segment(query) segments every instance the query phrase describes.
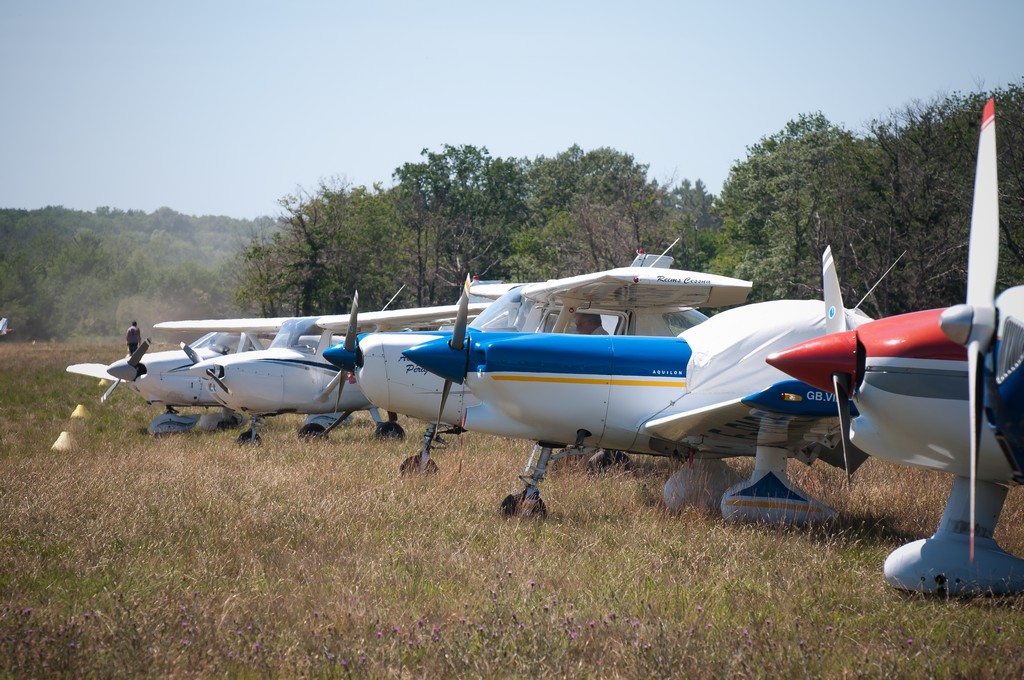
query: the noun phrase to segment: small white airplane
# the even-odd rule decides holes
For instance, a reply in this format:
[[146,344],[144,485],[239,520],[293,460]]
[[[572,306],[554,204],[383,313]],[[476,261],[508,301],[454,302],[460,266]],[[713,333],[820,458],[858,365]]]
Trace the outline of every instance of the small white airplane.
[[[262,348],[266,335],[278,329],[282,319],[238,319],[238,330],[231,332],[209,332],[193,343],[190,355],[182,349],[147,353],[151,344],[150,340],[144,340],[132,355],[109,364],[91,363],[74,364],[65,368],[69,372],[112,382],[100,401],[105,403],[115,388],[122,383],[149,403],[165,406],[165,411],[151,422],[148,429],[152,435],[161,435],[182,432],[198,425],[205,430],[240,426],[243,421],[210,395],[205,381],[195,377],[189,370],[195,361],[228,354]],[[179,413],[176,409],[182,407],[217,408],[217,412],[204,415]]]
[[[602,332],[616,337],[627,335],[675,336],[683,330],[705,322],[709,318],[695,308],[702,306],[721,307],[744,303],[752,283],[734,278],[668,268],[672,258],[641,253],[629,267],[535,283],[472,286],[475,295],[502,295],[469,326],[473,334],[492,334],[514,331],[524,333],[577,333],[576,322],[599,316]],[[403,472],[433,472],[438,468],[430,455],[437,434],[461,433],[465,413],[480,401],[461,384],[453,389],[452,381],[431,373],[408,359],[403,353],[411,347],[441,337],[446,344],[453,333],[428,333],[410,334],[380,333],[360,337],[355,353],[340,345],[327,349],[324,358],[355,375],[370,401],[382,408],[429,422],[420,452],[404,460],[399,469]],[[599,453],[593,463],[603,465],[625,460],[621,453]],[[574,450],[577,456],[591,451]],[[464,328],[453,335],[461,338]]]
[[[455,383],[464,383],[478,403],[465,409],[462,424],[466,429],[531,440],[537,443],[521,478],[526,488],[501,502],[504,513],[522,516],[547,513],[538,491],[550,462],[566,453],[553,454],[555,448],[593,446],[691,461],[668,480],[665,496],[670,506],[704,502],[710,490],[717,490],[716,504],[727,519],[749,518],[780,523],[802,523],[834,516],[833,511],[792,485],[785,470],[788,457],[809,463],[819,458],[852,472],[865,457],[854,449],[843,450],[833,394],[791,379],[765,363],[765,357],[796,342],[824,334],[837,320],[827,320],[823,302],[785,300],[748,305],[726,310],[672,337],[593,336],[481,332],[471,328],[462,343],[436,338],[403,352],[412,363]],[[735,456],[755,456],[755,467],[751,479],[732,484],[734,473],[720,459]],[[854,328],[868,319],[858,312],[843,310],[844,322]],[[827,275],[835,278],[834,266]]]
[[[251,416],[251,427],[239,436],[239,443],[258,443],[260,438],[256,430],[260,418],[285,413],[301,413],[309,416],[298,432],[301,437],[324,436],[353,412],[359,410],[370,410],[378,424],[377,435],[381,437],[400,437],[405,435],[393,416],[385,420],[365,397],[354,379],[348,379],[323,357],[324,350],[341,339],[333,332],[345,328],[354,338],[355,330],[349,320],[356,320],[356,314],[292,318],[281,323],[279,331],[268,348],[241,354],[215,356],[194,363],[189,368],[194,377],[208,379],[208,394],[229,409]],[[359,316],[356,323],[366,331],[375,331],[440,325],[454,317],[458,309],[456,305],[373,312]],[[167,330],[200,330],[224,327],[230,320],[158,322],[153,328]],[[489,303],[475,303],[467,310],[474,315],[483,310]],[[358,308],[357,296],[353,303],[353,312]]]
[[769,362],[796,378],[835,393],[841,411],[851,399],[859,414],[844,420],[849,440],[866,453],[895,463],[951,473],[956,479],[935,535],[904,545],[889,555],[883,568],[888,583],[900,589],[943,594],[1024,592],[1024,561],[1003,551],[992,538],[1010,485],[1024,485],[1024,286],[1011,287],[993,301],[998,263],[999,230],[994,101],[990,99],[983,111],[971,228],[966,305],[893,316],[798,345],[769,358]]

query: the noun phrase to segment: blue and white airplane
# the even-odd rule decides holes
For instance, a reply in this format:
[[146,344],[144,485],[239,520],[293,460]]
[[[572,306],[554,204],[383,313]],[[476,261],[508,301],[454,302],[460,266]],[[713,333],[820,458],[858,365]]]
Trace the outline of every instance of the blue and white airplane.
[[970,241],[966,304],[890,317],[803,343],[769,358],[770,362],[790,375],[836,393],[839,403],[852,401],[859,413],[846,424],[850,441],[869,454],[894,463],[951,473],[956,479],[935,535],[900,547],[887,557],[883,570],[889,584],[902,589],[938,593],[1024,592],[1024,561],[1003,551],[992,538],[1010,486],[1024,484],[1024,286],[1011,287],[994,300],[998,262],[999,230],[994,101],[988,101],[982,119]]
[[[844,453],[834,394],[792,379],[765,363],[766,356],[801,341],[822,335],[830,328],[855,328],[868,319],[857,311],[844,310],[841,318],[828,319],[823,302],[784,300],[743,306],[726,310],[674,337],[639,337],[469,332],[461,343],[439,337],[403,352],[414,364],[455,383],[464,384],[479,403],[466,408],[461,426],[468,430],[533,440],[536,446],[521,478],[526,488],[502,502],[504,512],[523,516],[547,512],[538,491],[558,447],[588,446],[673,457],[694,463],[677,472],[665,487],[669,505],[700,503],[711,488],[723,491],[717,504],[725,518],[755,518],[771,522],[800,523],[833,517],[833,511],[792,485],[785,470],[789,457],[809,463],[819,458],[852,472],[865,457],[852,448]],[[750,479],[730,485],[732,472],[721,459],[736,456],[754,456],[756,466]]]
[[[708,320],[696,307],[720,307],[744,303],[752,285],[749,281],[670,268],[671,258],[640,253],[631,266],[530,284],[473,285],[467,292],[484,296],[502,293],[470,326],[472,333],[491,334],[510,331],[529,333],[581,333],[586,329],[607,336],[638,335],[671,336]],[[438,337],[451,338],[452,332],[440,333],[377,333],[359,338],[357,351],[347,351],[341,344],[325,351],[325,358],[355,375],[369,400],[381,408],[430,422],[420,452],[402,462],[402,472],[437,470],[429,453],[441,423],[449,427],[441,433],[460,432],[466,410],[479,401],[468,391],[410,362],[402,353],[409,348]],[[624,460],[621,454],[596,453],[591,464],[603,465]],[[576,456],[596,450],[574,449]],[[455,335],[461,338],[465,332],[465,324]],[[591,320],[598,329],[586,325]]]

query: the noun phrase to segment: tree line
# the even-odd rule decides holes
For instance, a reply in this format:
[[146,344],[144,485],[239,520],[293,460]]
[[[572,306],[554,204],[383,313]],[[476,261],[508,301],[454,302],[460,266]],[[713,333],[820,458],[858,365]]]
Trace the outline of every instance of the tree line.
[[875,317],[952,304],[963,299],[980,113],[988,96],[996,96],[1001,210],[1000,288],[1021,282],[1024,265],[1022,211],[1024,187],[1024,88],[1018,83],[990,93],[954,94],[925,103],[916,102],[870,122],[859,134],[832,123],[819,113],[803,115],[748,148],[746,158],[734,165],[719,197],[709,193],[701,182],[660,185],[631,155],[607,148],[586,151],[575,146],[555,156],[526,159],[494,158],[484,148],[448,145],[394,171],[394,186],[366,188],[324,183],[308,194],[285,197],[276,229],[255,236],[241,252],[237,304],[268,315],[346,311],[356,288],[366,309],[381,306],[402,286],[403,305],[452,304],[466,274],[511,281],[539,280],[628,264],[636,250],[659,251],[675,241],[672,251],[677,267],[741,277],[754,281],[752,300],[820,296],[820,253],[830,244],[836,256],[846,299],[852,307],[878,283],[861,307]]
[[671,244],[676,267],[753,280],[752,300],[820,297],[820,254],[827,244],[834,250],[847,305],[863,300],[862,308],[874,318],[963,301],[980,111],[989,95],[996,97],[1001,249],[999,289],[1020,283],[1024,272],[1024,81],[994,91],[951,95],[894,109],[855,133],[829,121],[820,113],[804,114],[749,147],[716,196],[698,180],[664,184],[650,178],[647,166],[617,149],[572,147],[554,156],[523,159],[494,157],[482,146],[444,146],[396,169],[390,186],[351,186],[335,179],[279,199],[280,215],[255,221],[186,217],[165,208],[151,214],[103,208],[88,214],[53,207],[38,211],[0,211],[0,315],[26,319],[18,324],[39,337],[109,335],[112,319],[119,329],[132,314],[155,320],[192,317],[309,315],[346,312],[357,289],[364,309],[380,309],[400,290],[393,307],[453,303],[467,274],[506,281],[532,281],[627,265],[637,249],[659,253]]
[[0,209],[0,316],[10,318],[11,338],[22,340],[108,339],[122,334],[130,321],[137,318],[143,327],[161,320],[183,318],[214,318],[238,315],[232,298],[235,281],[233,264],[239,250],[258,226],[258,222],[224,217],[191,217],[163,208],[150,213],[101,207],[92,212],[49,207],[37,210]]

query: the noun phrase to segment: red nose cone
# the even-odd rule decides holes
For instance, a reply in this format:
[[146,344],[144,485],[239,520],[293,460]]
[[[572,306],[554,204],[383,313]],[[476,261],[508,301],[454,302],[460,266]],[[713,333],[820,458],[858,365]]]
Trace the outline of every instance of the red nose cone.
[[827,335],[804,342],[767,357],[767,363],[795,378],[820,389],[830,392],[834,390],[832,374],[837,372],[850,375],[852,385],[857,383],[857,331],[847,331]]

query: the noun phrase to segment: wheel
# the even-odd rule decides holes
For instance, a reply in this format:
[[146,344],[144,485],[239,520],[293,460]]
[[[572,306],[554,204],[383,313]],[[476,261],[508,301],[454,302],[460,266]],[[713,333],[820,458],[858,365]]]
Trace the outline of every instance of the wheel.
[[377,424],[374,435],[377,440],[389,440],[387,439],[402,440],[406,437],[403,429],[396,421],[386,421]]
[[322,425],[318,423],[309,423],[302,426],[298,431],[298,437],[300,441],[306,441],[317,438],[326,438],[325,432],[326,428]]
[[525,490],[517,494],[510,494],[503,500],[500,506],[501,512],[507,517],[537,517],[542,519],[546,517],[547,512],[545,503],[538,495],[532,508],[523,507],[527,493]]
[[[410,474],[420,473],[420,466],[422,455],[416,454],[405,459],[400,466],[400,474],[405,475]],[[431,457],[427,462],[425,474],[435,474],[439,472],[439,467]]]
[[631,463],[628,455],[619,450],[604,450],[602,449],[589,458],[586,464],[587,472],[597,473],[606,472],[610,467],[615,467],[623,471],[627,471],[631,470]]
[[255,433],[251,430],[245,430],[236,437],[236,443],[240,445],[248,445],[257,446],[261,444],[261,439],[259,434]]

